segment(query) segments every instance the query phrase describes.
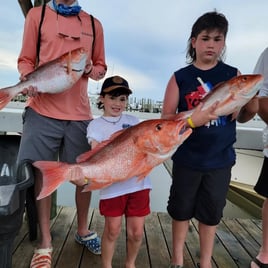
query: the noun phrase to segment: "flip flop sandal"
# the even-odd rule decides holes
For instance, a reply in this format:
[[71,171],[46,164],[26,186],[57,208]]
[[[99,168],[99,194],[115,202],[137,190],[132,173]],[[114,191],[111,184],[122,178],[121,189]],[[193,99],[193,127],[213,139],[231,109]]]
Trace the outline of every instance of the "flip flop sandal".
[[42,249],[36,249],[34,250],[34,254],[31,261],[30,268],[51,268],[51,264],[52,254],[53,248],[46,248]]
[[[259,268],[268,268],[268,263],[264,264],[266,263],[263,263],[255,257],[252,261],[253,262],[259,266]],[[250,266],[251,268],[251,263]]]

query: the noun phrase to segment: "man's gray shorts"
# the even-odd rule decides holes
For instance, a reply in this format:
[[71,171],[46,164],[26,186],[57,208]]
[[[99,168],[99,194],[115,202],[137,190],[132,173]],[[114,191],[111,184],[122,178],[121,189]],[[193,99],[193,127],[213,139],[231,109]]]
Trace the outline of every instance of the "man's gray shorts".
[[20,147],[18,155],[18,163],[24,160],[30,160],[34,161],[41,160],[59,160],[64,162],[73,163],[76,161],[76,157],[82,153],[91,150],[86,137],[86,131],[89,121],[90,120],[82,121],[78,121],[60,120],[47,117],[40,115],[30,108],[27,107],[23,115],[23,130]]

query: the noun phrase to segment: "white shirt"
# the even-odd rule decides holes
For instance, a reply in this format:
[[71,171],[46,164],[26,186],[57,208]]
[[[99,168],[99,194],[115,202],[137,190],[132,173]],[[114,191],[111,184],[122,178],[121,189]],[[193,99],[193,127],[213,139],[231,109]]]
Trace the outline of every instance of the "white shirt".
[[261,96],[268,96],[268,46],[261,54],[257,62],[253,72],[255,74],[262,74],[264,78],[264,80],[262,86],[258,95]]
[[[89,143],[93,140],[98,141],[96,142],[101,142],[108,139],[115,132],[131,126],[135,125],[139,123],[139,119],[134,116],[126,114],[122,114],[121,116],[117,117],[106,117],[102,116],[91,121],[87,128],[87,136]],[[107,187],[100,190],[100,199],[107,199],[138,191],[146,189],[152,189],[150,178],[147,176],[142,180],[138,181],[136,176],[125,181],[117,182]]]
[[[264,78],[264,80],[261,88],[259,92],[258,96],[263,96],[267,97],[268,95],[268,46],[261,54],[259,57],[253,72],[255,74],[262,74]],[[268,127],[266,126],[263,131],[263,144],[264,146],[263,153],[267,158],[268,156]]]

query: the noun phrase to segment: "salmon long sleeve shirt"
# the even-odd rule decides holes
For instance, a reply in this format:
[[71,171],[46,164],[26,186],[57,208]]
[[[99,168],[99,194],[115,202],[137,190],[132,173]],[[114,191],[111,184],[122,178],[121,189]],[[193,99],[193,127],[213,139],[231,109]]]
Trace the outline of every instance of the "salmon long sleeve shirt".
[[[105,75],[107,68],[105,61],[105,55],[103,29],[101,23],[96,18],[94,19],[95,29],[95,41],[94,50],[92,50],[93,34],[91,19],[89,14],[81,10],[78,16],[73,16],[65,17],[58,14],[47,4],[43,23],[41,29],[41,39],[39,59],[39,66],[57,58],[67,52],[80,47],[85,47],[89,52],[87,63],[93,62],[93,67],[91,71],[88,75],[83,75],[73,87],[63,92],[55,94],[41,93],[34,97],[30,97],[26,104],[40,114],[49,117],[62,120],[87,120],[92,119],[92,117],[87,90],[88,84],[88,78],[96,80],[102,79]],[[37,50],[38,30],[41,17],[42,7],[35,7],[29,11],[25,21],[22,48],[18,60],[18,69],[20,74],[24,76],[31,72],[35,69],[37,54]]]

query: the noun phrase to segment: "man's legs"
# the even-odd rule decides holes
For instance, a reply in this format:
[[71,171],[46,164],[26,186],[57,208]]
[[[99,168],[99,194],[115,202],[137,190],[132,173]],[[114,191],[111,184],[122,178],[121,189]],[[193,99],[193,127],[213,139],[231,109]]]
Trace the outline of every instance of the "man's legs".
[[[50,231],[50,224],[51,202],[51,195],[40,200],[36,200],[36,205],[40,235],[39,243],[37,247],[34,251],[34,254],[31,261],[30,267],[37,267],[51,268],[52,243],[52,239]],[[42,176],[39,170],[35,169],[35,197],[39,194],[41,188]]]
[[[51,201],[51,195],[47,197],[39,200],[36,200],[36,206],[37,210],[39,227],[40,231],[40,240],[38,248],[48,248],[52,247],[51,244],[50,222]],[[40,191],[41,187],[42,183],[41,185],[42,176],[39,170],[35,169],[35,189],[36,197]]]

